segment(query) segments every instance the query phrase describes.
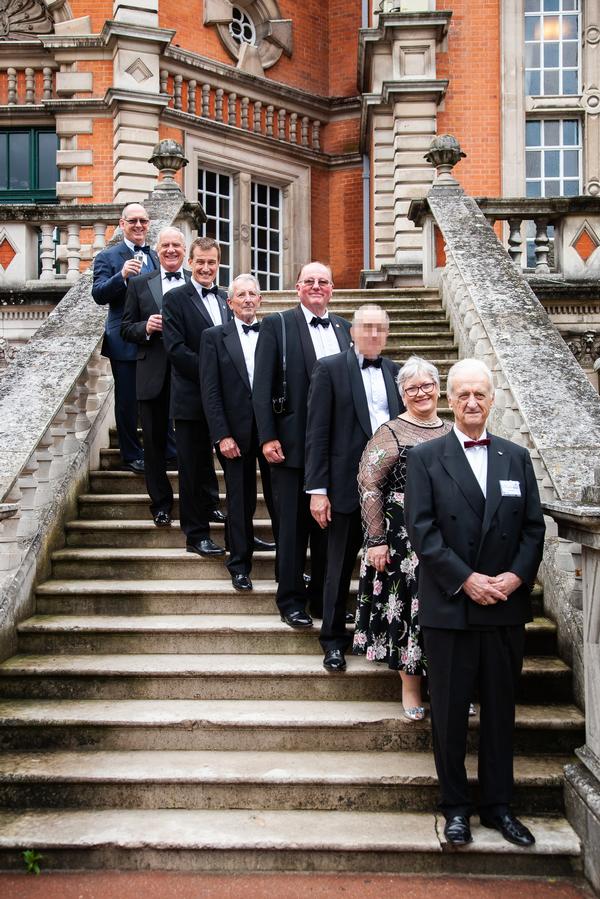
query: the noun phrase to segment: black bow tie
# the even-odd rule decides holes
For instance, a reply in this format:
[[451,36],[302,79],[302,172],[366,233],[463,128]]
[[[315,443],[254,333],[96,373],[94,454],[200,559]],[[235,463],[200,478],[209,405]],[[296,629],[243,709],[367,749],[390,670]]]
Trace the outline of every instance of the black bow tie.
[[178,280],[182,278],[182,273],[179,271],[171,272],[170,270],[169,272],[165,272],[165,275],[166,279],[170,281],[174,279]]
[[362,364],[362,368],[363,370],[369,367],[372,367],[380,369],[382,364],[382,359],[379,355],[377,358],[371,359],[364,358]]
[[258,333],[260,327],[259,322],[255,322],[253,325],[242,324],[242,329],[245,334],[247,334],[251,331]]
[[478,441],[470,440],[464,441],[463,445],[465,449],[475,447],[481,446],[486,447],[490,445],[490,438],[485,438]]
[[314,315],[310,321],[310,325],[315,328],[319,325],[327,329],[330,325],[330,319],[326,318],[315,316]]
[[217,285],[213,285],[215,286],[208,288],[200,287],[200,292],[203,299],[212,294],[216,295],[218,289]]
[[134,253],[137,252],[141,251],[148,255],[150,254],[150,247],[147,245],[134,245],[133,249]]

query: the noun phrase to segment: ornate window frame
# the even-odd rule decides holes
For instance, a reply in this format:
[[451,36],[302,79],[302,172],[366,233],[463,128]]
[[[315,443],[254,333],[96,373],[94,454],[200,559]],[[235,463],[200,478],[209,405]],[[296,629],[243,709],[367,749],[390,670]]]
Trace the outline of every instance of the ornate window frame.
[[[237,68],[255,75],[264,75],[264,71],[274,65],[281,58],[282,52],[291,57],[292,49],[292,19],[282,19],[278,3],[274,0],[217,0],[205,0],[204,9],[204,25],[216,25],[220,39],[228,52],[237,63]],[[256,35],[256,44],[251,44],[237,41],[230,32],[234,5],[244,12],[252,21]]]

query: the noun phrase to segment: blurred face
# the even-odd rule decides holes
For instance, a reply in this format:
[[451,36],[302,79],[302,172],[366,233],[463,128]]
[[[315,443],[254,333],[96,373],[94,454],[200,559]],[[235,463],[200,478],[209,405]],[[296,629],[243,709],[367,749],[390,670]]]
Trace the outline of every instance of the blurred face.
[[439,396],[439,389],[431,374],[421,372],[406,380],[403,386],[403,400],[409,414],[416,418],[425,420],[432,419],[436,415]]
[[228,304],[235,317],[247,324],[253,323],[255,317],[257,308],[260,306],[261,296],[252,280],[241,280],[235,282],[233,296],[228,300]]
[[452,392],[448,397],[449,404],[453,411],[456,424],[460,431],[473,439],[478,439],[483,431],[494,401],[494,393],[486,376],[475,372],[467,372],[454,378],[452,386]]
[[219,254],[217,248],[213,247],[208,250],[204,250],[199,247],[195,247],[192,255],[189,260],[190,266],[194,280],[204,287],[209,287],[215,282],[219,266]]
[[166,229],[160,234],[157,246],[157,252],[161,266],[167,271],[175,271],[179,270],[183,262],[185,255],[185,245],[183,239],[177,230],[173,229]]
[[368,311],[362,312],[359,319],[351,328],[352,339],[359,353],[368,359],[374,359],[380,354],[386,342],[389,330],[385,315],[379,310]]
[[333,289],[333,283],[328,269],[319,263],[308,263],[301,271],[296,287],[300,301],[308,310],[319,316],[323,315],[331,298]]
[[145,245],[149,226],[149,217],[144,207],[139,204],[131,204],[124,209],[124,214],[119,223],[124,235],[127,239],[135,244]]

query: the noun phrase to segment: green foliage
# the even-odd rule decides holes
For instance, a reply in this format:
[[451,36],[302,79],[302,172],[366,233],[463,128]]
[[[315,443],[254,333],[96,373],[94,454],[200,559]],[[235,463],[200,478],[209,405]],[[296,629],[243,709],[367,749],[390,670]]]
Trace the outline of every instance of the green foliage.
[[40,862],[44,857],[31,848],[22,852],[23,857],[27,873],[38,875],[40,874]]

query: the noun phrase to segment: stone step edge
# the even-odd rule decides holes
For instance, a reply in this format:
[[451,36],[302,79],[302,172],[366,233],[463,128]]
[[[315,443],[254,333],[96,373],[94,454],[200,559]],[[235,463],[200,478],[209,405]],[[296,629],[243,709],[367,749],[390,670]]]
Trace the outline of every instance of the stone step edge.
[[[180,528],[180,520],[173,517],[171,528],[157,528],[152,520],[136,519],[76,519],[65,522],[65,530],[72,531],[80,530],[89,531],[107,531],[113,529],[125,531],[141,529],[153,533],[168,533],[176,531]],[[253,527],[266,528],[271,527],[272,523],[267,517],[260,519],[253,519]],[[223,523],[211,522],[210,528],[224,529]],[[181,534],[181,539],[185,542],[185,536]]]

